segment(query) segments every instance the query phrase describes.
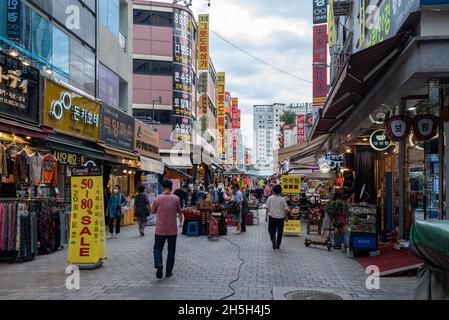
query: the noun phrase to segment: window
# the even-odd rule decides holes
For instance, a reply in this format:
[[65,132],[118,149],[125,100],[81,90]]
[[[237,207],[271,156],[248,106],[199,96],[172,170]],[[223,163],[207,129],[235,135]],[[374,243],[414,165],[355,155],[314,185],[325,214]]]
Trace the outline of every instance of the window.
[[69,73],[69,54],[70,56],[69,44],[70,40],[68,35],[57,27],[53,26],[53,38],[52,42],[53,58],[52,64],[64,71],[64,72]]
[[173,27],[173,14],[174,13],[143,10],[135,9],[133,13],[134,17],[134,24],[144,25],[148,25],[166,27]]
[[118,37],[119,36],[120,16],[120,5],[119,0],[100,0],[99,3],[99,10],[100,22],[114,35]]
[[133,68],[134,74],[153,75],[163,75],[172,76],[173,73],[172,62],[163,61],[159,61],[143,60],[135,59]]
[[52,37],[52,27],[50,22],[40,16],[40,15],[33,11],[32,14],[32,44],[31,48],[33,53],[47,61],[51,61],[52,49],[51,45]]
[[99,63],[99,99],[111,106],[118,108],[119,106],[119,92],[120,80],[119,76],[109,69],[103,65]]

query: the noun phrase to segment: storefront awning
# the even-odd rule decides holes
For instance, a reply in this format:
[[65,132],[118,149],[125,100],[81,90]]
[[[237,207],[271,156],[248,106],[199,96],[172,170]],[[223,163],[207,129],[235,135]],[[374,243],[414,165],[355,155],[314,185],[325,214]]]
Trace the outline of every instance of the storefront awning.
[[285,148],[280,149],[278,152],[278,161],[283,161],[288,159],[292,162],[299,160],[304,157],[308,156],[312,154],[316,151],[327,141],[328,135],[324,135],[319,137],[316,139],[309,142],[305,142],[300,144],[298,144]]
[[337,81],[333,86],[326,102],[324,109],[320,112],[319,117],[313,128],[312,139],[321,134],[328,133],[338,126],[339,122],[343,116],[349,113],[354,107],[358,105],[365,95],[372,87],[382,73],[399,53],[402,51],[410,37],[410,34],[401,34],[353,54],[348,58],[341,71]]
[[114,148],[101,144],[99,145],[104,148],[106,154],[119,158],[120,158],[120,160],[126,159],[125,160],[139,161],[139,157],[134,153],[133,153],[119,149]]
[[166,164],[167,166],[171,168],[182,169],[192,169],[193,165],[191,159],[189,155],[181,155],[174,154],[166,156],[161,156],[161,158],[162,162]]
[[83,155],[88,158],[98,159],[103,160],[104,158],[104,153],[96,149],[85,146],[79,143],[78,144],[72,140],[68,140],[61,138],[51,136],[47,140],[43,142],[44,146],[54,150],[59,151],[77,154],[79,155]]
[[171,167],[165,166],[165,170],[164,175],[166,178],[173,179],[186,179],[192,181],[193,181],[193,177],[186,173],[180,170]]
[[157,173],[158,174],[164,174],[164,171],[165,167],[164,163],[158,160],[153,159],[140,156],[140,169],[144,171]]
[[53,130],[48,129],[39,127],[39,126],[19,121],[15,120],[12,120],[4,118],[0,118],[0,131],[3,131],[25,136],[29,136],[40,139],[47,140],[48,134],[53,133]]

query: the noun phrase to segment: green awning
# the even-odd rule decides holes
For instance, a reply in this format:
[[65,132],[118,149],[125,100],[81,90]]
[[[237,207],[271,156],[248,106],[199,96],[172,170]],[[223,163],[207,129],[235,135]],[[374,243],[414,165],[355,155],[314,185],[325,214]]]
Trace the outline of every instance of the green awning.
[[54,150],[82,155],[86,157],[95,159],[104,160],[105,156],[104,152],[98,150],[90,147],[85,146],[79,143],[72,140],[63,139],[61,138],[49,137],[49,139],[43,142],[44,146]]

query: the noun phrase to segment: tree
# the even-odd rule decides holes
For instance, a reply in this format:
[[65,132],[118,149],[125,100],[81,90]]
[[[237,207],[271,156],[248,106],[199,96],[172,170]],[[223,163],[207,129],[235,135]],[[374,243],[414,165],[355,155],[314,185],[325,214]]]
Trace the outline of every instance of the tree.
[[295,125],[296,123],[296,114],[293,112],[288,110],[283,113],[284,114],[280,117],[280,121],[287,125]]

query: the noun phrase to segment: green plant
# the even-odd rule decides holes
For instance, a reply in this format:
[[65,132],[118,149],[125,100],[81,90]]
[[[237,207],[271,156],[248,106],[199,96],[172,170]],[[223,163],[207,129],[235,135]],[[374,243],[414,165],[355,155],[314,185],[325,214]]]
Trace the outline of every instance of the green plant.
[[280,118],[280,121],[287,125],[296,125],[296,114],[293,112],[288,110],[284,112]]

